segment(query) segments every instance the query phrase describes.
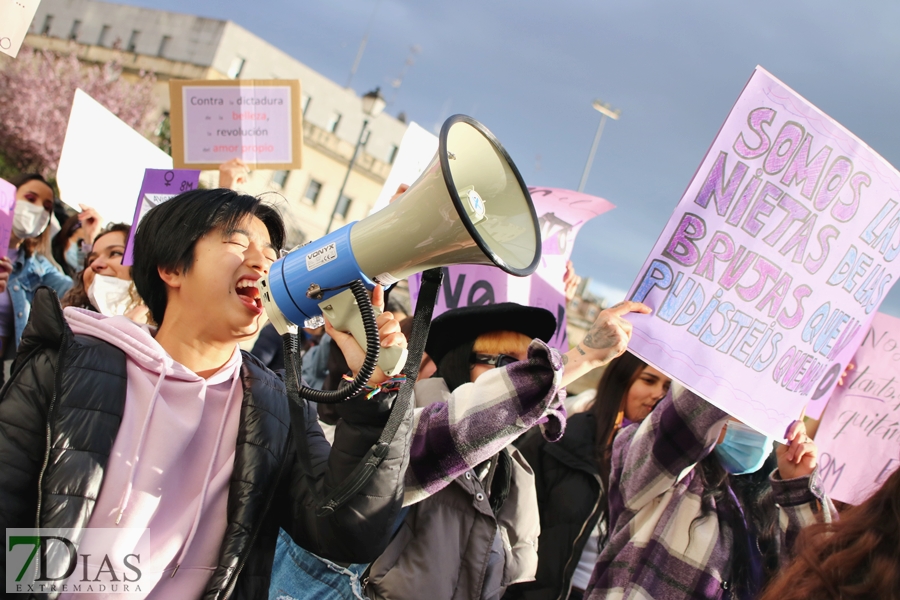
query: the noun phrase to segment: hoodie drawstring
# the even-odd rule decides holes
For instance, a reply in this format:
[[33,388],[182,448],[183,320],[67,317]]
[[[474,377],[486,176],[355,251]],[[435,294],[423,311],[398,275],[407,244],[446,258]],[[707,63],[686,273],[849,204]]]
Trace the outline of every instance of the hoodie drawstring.
[[[240,380],[240,369],[236,369],[223,413],[221,419],[211,457],[206,470],[203,484],[191,528],[170,577],[174,577],[186,556],[192,542],[198,529],[215,463],[233,401],[237,384]],[[204,382],[203,392],[205,397],[207,387]]]
[[119,525],[131,497],[138,462],[142,453],[147,433],[151,419],[160,390],[165,378],[165,369],[163,369],[155,387],[148,408],[147,415],[144,421],[133,461],[130,469],[128,481],[125,491],[121,500],[119,513],[115,521],[116,525]]

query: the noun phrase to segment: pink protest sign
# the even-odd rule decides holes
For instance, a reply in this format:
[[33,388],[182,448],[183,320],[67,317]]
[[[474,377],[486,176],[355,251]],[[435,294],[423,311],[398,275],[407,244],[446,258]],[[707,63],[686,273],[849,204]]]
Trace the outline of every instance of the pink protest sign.
[[[566,264],[571,255],[576,236],[586,221],[614,208],[613,204],[602,198],[563,189],[529,187],[541,228],[542,246],[542,260],[536,272],[527,278],[514,277],[495,267],[476,265],[456,265],[445,268],[442,290],[435,305],[434,316],[456,307],[507,302],[513,302],[547,309],[557,317],[557,330],[549,345],[562,350],[568,350],[566,335],[565,298],[563,282]],[[421,276],[415,275],[409,279],[411,298],[417,298]]]
[[634,333],[630,348],[637,354],[753,428],[780,438],[810,400],[827,400],[839,375],[858,347],[877,308],[900,271],[900,211],[900,173],[855,136],[758,66],[741,94],[634,283],[628,297],[653,307],[653,315],[631,315]]
[[182,193],[197,189],[199,180],[200,170],[184,170],[146,169],[140,193],[137,201],[129,237],[127,241],[122,264],[128,266],[133,264],[133,254],[134,238],[140,221],[150,209]]
[[819,449],[819,468],[820,478],[825,490],[833,499],[852,504],[858,504],[869,498],[900,465],[900,320],[878,312],[867,330],[861,346],[852,361],[855,366],[841,386],[837,387],[826,409],[815,438]]
[[[4,249],[8,248],[11,235],[12,224],[16,202],[16,189],[14,185],[0,178],[0,248]],[[5,256],[7,250],[3,250]]]
[[175,166],[182,168],[215,169],[220,164],[237,157],[255,168],[282,169],[301,169],[302,130],[299,80],[266,80],[174,81],[170,82],[172,153]]

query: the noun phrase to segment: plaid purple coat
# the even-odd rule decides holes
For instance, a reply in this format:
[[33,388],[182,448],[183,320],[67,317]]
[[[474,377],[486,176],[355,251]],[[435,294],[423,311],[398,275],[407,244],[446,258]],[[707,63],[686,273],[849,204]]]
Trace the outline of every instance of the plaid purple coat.
[[416,402],[409,466],[406,473],[404,505],[410,505],[438,492],[459,476],[497,453],[536,424],[540,424],[548,441],[558,441],[564,432],[566,415],[564,407],[565,389],[560,387],[562,364],[560,353],[538,340],[533,340],[528,350],[528,360],[516,362],[504,368],[490,370],[479,377],[477,382],[461,385],[451,394],[442,380],[421,380],[415,386]]
[[[718,514],[701,517],[702,483],[693,471],[697,463],[712,451],[728,415],[686,389],[678,398],[666,397],[640,426],[631,426],[621,431],[614,442],[609,496],[612,533],[597,562],[586,596],[589,600],[612,599],[692,600],[725,598],[733,541],[730,533],[720,530]],[[781,527],[780,551],[783,557],[802,527],[817,521],[830,521],[835,513],[833,505],[824,497],[815,472],[810,476],[785,481],[770,476]]]

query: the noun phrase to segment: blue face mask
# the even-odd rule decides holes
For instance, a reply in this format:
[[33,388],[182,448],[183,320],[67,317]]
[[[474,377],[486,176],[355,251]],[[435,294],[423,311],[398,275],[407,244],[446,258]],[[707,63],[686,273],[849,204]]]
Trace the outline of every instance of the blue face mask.
[[66,262],[76,272],[81,270],[86,256],[87,255],[84,249],[84,244],[80,241],[76,241],[71,244],[64,254]]
[[734,421],[728,421],[724,438],[715,448],[715,452],[723,468],[729,473],[735,475],[742,475],[756,472],[762,467],[772,450],[774,440],[741,423]]

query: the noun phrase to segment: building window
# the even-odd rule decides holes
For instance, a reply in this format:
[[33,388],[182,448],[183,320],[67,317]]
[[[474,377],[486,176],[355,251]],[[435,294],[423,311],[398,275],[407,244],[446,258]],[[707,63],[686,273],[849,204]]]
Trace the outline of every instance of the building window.
[[82,21],[78,20],[74,20],[69,36],[69,40],[77,41]]
[[343,194],[339,199],[336,206],[335,211],[335,215],[345,219],[352,201],[350,198]]
[[388,164],[393,164],[395,160],[399,150],[399,148],[397,145],[393,145],[392,144],[390,154],[389,152]]
[[236,79],[239,78],[244,67],[246,62],[244,58],[237,56],[232,61],[227,73],[228,77],[232,79]]
[[341,120],[342,115],[337,112],[333,112],[325,128],[329,132],[335,133],[338,126]]
[[109,25],[103,25],[98,39],[97,46],[105,46],[106,44],[110,29],[111,29]]
[[172,37],[167,35],[162,37],[158,51],[157,56],[161,57],[165,57],[165,53],[168,45],[171,41]]
[[311,100],[310,96],[306,94],[302,94],[301,98],[302,110],[303,115],[306,115],[307,110],[309,106]]
[[140,30],[133,30],[130,37],[126,50],[127,52],[136,53],[136,46],[138,42],[140,35]]
[[41,31],[41,35],[45,35],[45,36],[49,35],[51,30],[53,19],[53,15],[47,14],[45,18]]
[[305,194],[305,198],[312,204],[316,204],[319,196],[322,185],[320,182],[311,179],[308,186]]
[[281,188],[284,187],[290,171],[284,170],[280,170],[274,172],[272,176],[271,182]]

